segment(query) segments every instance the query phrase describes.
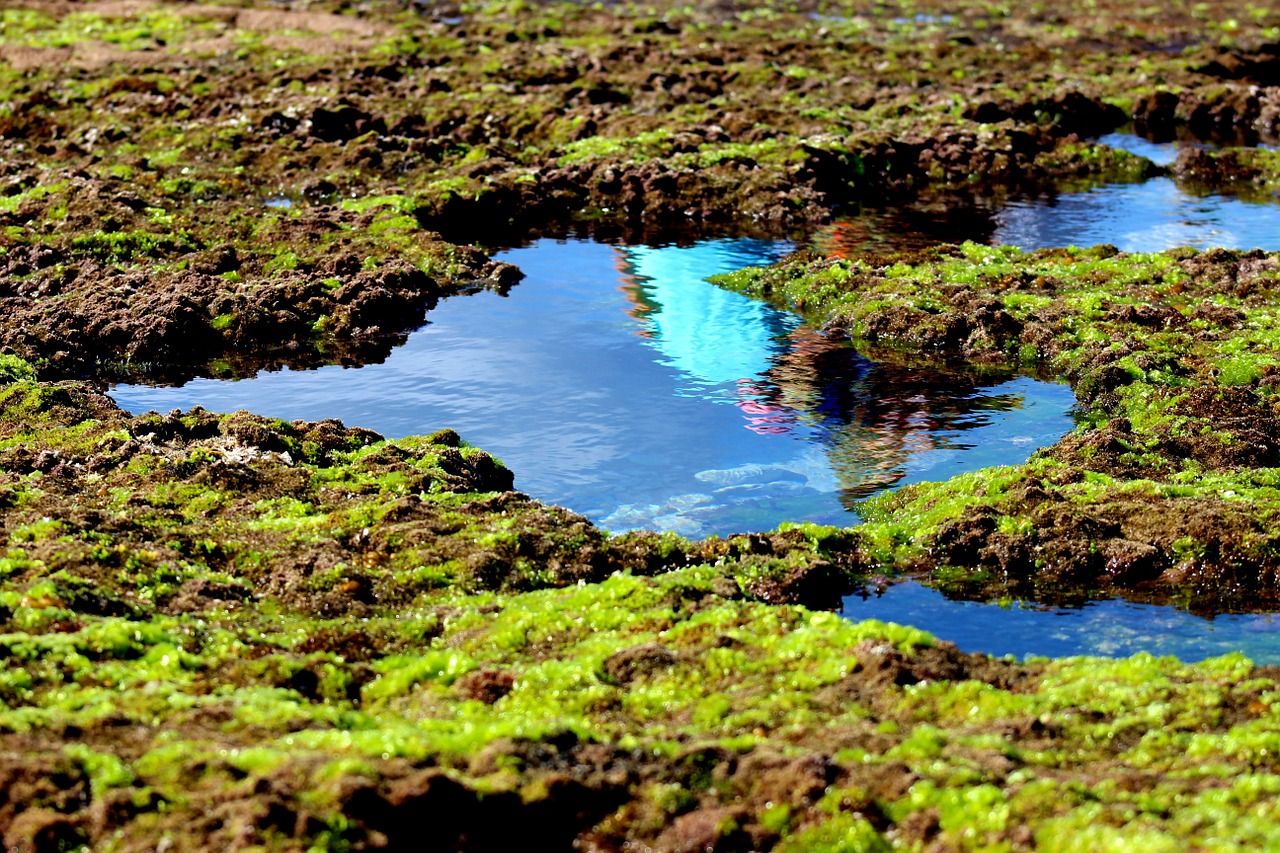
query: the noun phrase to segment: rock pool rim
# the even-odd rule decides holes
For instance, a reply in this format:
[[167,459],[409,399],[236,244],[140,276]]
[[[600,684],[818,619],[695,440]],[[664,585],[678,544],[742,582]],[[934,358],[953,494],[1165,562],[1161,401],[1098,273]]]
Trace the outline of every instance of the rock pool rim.
[[871,362],[841,337],[802,326],[800,317],[709,285],[703,276],[785,256],[787,246],[758,240],[708,240],[685,247],[621,247],[585,240],[549,241],[494,257],[521,266],[531,277],[501,297],[489,293],[438,305],[428,323],[380,366],[261,377],[233,383],[202,381],[172,390],[116,386],[113,397],[129,411],[182,409],[197,404],[216,411],[243,409],[283,419],[337,417],[393,437],[423,433],[444,422],[515,469],[517,487],[541,500],[566,506],[610,530],[659,529],[695,538],[774,528],[784,520],[853,525],[855,500],[877,490],[993,464],[1013,464],[1072,428],[1067,386],[928,363],[907,366],[900,357]]

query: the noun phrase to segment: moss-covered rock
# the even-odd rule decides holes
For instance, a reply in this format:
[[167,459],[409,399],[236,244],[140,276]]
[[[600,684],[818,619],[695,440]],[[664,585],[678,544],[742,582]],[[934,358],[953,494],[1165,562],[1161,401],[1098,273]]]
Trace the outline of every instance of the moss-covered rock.
[[1108,247],[1030,252],[965,244],[906,258],[840,260],[798,255],[772,268],[748,270],[716,279],[725,286],[778,302],[847,331],[854,340],[886,349],[1018,368],[1061,377],[1073,385],[1081,410],[1081,426],[1019,468],[986,470],[938,484],[920,484],[869,500],[862,510],[869,523],[858,529],[866,546],[882,563],[927,571],[947,586],[1041,598],[1079,598],[1103,590],[1154,600],[1173,600],[1198,609],[1271,609],[1278,595],[1275,526],[1280,448],[1274,380],[1280,351],[1274,314],[1280,259],[1262,252],[1176,250],[1157,254],[1125,254]]
[[[847,207],[940,192],[995,196],[1158,174],[1153,164],[1087,140],[1128,123],[1160,139],[1183,131],[1229,144],[1253,142],[1276,122],[1275,14],[1235,0],[1146,8],[1104,1],[1073,10],[977,3],[477,3],[65,4],[23,0],[0,11],[0,789],[0,838],[11,849],[391,848],[745,850],[1269,849],[1276,846],[1276,673],[1232,655],[1191,667],[1170,659],[1002,661],[964,654],[915,630],[817,613],[867,572],[920,570],[961,591],[1078,599],[1101,589],[1206,608],[1272,606],[1276,593],[1275,256],[1218,252],[1125,256],[1107,248],[1027,254],[968,245],[895,258],[801,259],[727,282],[839,325],[879,352],[1065,377],[1086,414],[1081,429],[1023,466],[906,488],[865,504],[866,525],[846,531],[803,525],[702,543],[648,532],[609,537],[577,516],[510,491],[510,471],[448,430],[396,442],[347,426],[194,411],[130,417],[88,385],[34,380],[243,374],[274,365],[381,359],[440,297],[519,280],[480,249],[549,225],[649,237],[688,227],[803,233]],[[1186,153],[1168,173],[1186,185],[1269,193],[1278,163],[1265,151]]]

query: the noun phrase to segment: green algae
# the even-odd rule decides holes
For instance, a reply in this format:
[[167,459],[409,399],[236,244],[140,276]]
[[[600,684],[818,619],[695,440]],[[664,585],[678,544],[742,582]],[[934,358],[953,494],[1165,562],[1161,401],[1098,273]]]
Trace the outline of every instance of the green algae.
[[[734,797],[751,805],[736,818],[778,835],[795,828],[792,848],[894,849],[895,826],[910,826],[914,815],[931,815],[940,838],[962,850],[1015,846],[1019,826],[1115,825],[1120,838],[1135,831],[1127,816],[1138,801],[1152,836],[1214,839],[1224,810],[1258,801],[1277,779],[1260,765],[1275,684],[1237,656],[1190,666],[1148,656],[1105,664],[1083,660],[1024,665],[1029,681],[1015,690],[965,678],[856,692],[886,654],[916,655],[936,642],[919,631],[714,596],[689,610],[685,591],[712,578],[719,568],[684,569],[655,579],[617,575],[602,584],[532,593],[447,599],[452,618],[422,634],[413,615],[377,617],[364,630],[429,647],[411,654],[377,655],[356,691],[339,673],[354,666],[340,656],[306,651],[314,638],[345,630],[343,620],[279,618],[268,610],[156,619],[140,624],[93,616],[78,631],[20,643],[5,635],[8,679],[28,673],[26,694],[0,714],[0,726],[32,735],[50,726],[76,725],[87,744],[68,753],[90,776],[95,790],[151,791],[169,807],[153,818],[166,826],[208,796],[226,797],[235,777],[287,779],[333,753],[347,755],[340,777],[391,773],[396,759],[444,766],[468,783],[489,790],[536,789],[539,768],[518,758],[492,764],[493,745],[574,738],[581,743],[615,744],[633,754],[683,756],[720,748],[742,761],[771,750],[770,736],[786,740],[790,761],[843,742],[851,757],[835,760],[836,787],[786,806],[760,801],[734,776],[653,802],[671,818]],[[109,750],[109,734],[135,723],[178,732],[178,744],[160,736],[123,757]],[[496,701],[479,701],[458,685],[476,671],[507,673],[509,687]],[[332,827],[346,805],[330,783],[312,791],[306,806]],[[886,801],[853,782],[876,785],[893,778],[915,779],[904,797]],[[233,696],[236,708],[228,724],[198,730],[198,711],[221,706]],[[1252,841],[1270,842],[1274,831],[1260,817],[1236,828]],[[1124,766],[1143,776],[1138,790],[1113,788],[1106,782]],[[1230,773],[1234,795],[1216,795],[1219,774]],[[189,779],[176,768],[209,766],[202,778]],[[828,693],[846,690],[856,699],[832,705]],[[243,663],[245,645],[269,651]],[[1134,730],[1162,733],[1129,744]],[[1023,733],[1009,727],[1016,720],[1036,721]],[[1238,723],[1229,720],[1243,705],[1253,709]],[[256,746],[237,746],[249,731]]]
[[[390,442],[356,429],[197,412],[130,419],[82,386],[36,385],[34,378],[130,371],[177,357],[132,329],[69,361],[89,325],[64,306],[111,301],[112,318],[155,314],[152,295],[181,285],[197,307],[172,329],[220,374],[261,364],[241,354],[291,344],[304,361],[376,357],[357,345],[391,313],[362,312],[356,297],[418,270],[399,306],[496,279],[482,254],[451,243],[525,216],[819,222],[835,205],[921,189],[1146,178],[1150,163],[1077,138],[1142,116],[1144,98],[1173,92],[1176,120],[1245,103],[1250,85],[1194,71],[1219,46],[1248,51],[1276,34],[1263,9],[1125,9],[1120,22],[969,3],[938,17],[917,4],[806,9],[466,3],[464,26],[433,23],[425,12],[375,4],[344,15],[323,2],[273,18],[213,9],[3,10],[3,48],[40,51],[35,68],[0,68],[0,134],[15,181],[3,188],[1,257],[23,297],[53,313],[13,324],[62,330],[0,359],[0,510],[7,539],[0,565],[0,709],[6,778],[43,780],[0,817],[5,842],[120,849],[167,845],[342,849],[415,844],[497,847],[486,826],[513,826],[606,849],[630,845],[735,849],[1264,849],[1275,844],[1275,675],[1234,656],[1190,667],[1169,659],[1003,662],[961,655],[912,628],[846,621],[787,602],[822,601],[867,572],[921,571],[976,594],[1085,595],[1099,589],[1211,607],[1270,604],[1276,553],[1274,258],[1252,254],[1120,255],[1106,248],[1031,255],[972,245],[911,258],[799,263],[733,280],[889,351],[1066,377],[1085,408],[1081,430],[1027,464],[909,488],[868,502],[859,530],[787,526],[772,534],[690,543],[668,534],[607,537],[580,519],[509,494],[500,463],[449,434]],[[1214,155],[1178,178],[1270,189],[1274,162],[1250,153]],[[243,95],[243,121],[210,123],[210,107]],[[262,211],[259,200],[278,192],[305,201],[285,214]],[[141,299],[118,296],[125,273],[147,276]],[[323,125],[341,98],[359,113]]]
[[1022,594],[1053,596],[1067,589],[1140,588],[1146,596],[1170,595],[1186,603],[1190,586],[1223,606],[1266,607],[1274,593],[1267,568],[1275,560],[1272,527],[1276,513],[1272,376],[1276,349],[1270,297],[1277,281],[1272,255],[1181,250],[1152,254],[1124,254],[1107,247],[1031,252],[966,244],[907,261],[869,259],[838,261],[799,257],[774,268],[749,270],[717,278],[717,283],[805,312],[814,322],[838,324],[856,340],[885,354],[907,349],[1064,377],[1082,403],[1082,425],[1058,445],[1038,453],[1023,467],[986,470],[938,484],[920,484],[867,500],[861,510],[868,523],[857,530],[881,564],[925,567],[944,585],[991,591],[1004,583]]
[[[6,229],[1,248],[55,249],[70,259],[146,269],[148,294],[180,286],[199,306],[183,327],[199,356],[174,365],[174,343],[134,334],[78,354],[69,333],[23,344],[22,353],[48,376],[89,375],[103,365],[122,372],[225,372],[229,351],[255,350],[257,358],[313,363],[350,357],[351,339],[386,325],[298,291],[313,280],[350,279],[346,255],[386,267],[401,259],[435,278],[443,293],[494,276],[475,255],[458,264],[445,261],[447,241],[493,240],[493,228],[579,216],[590,222],[791,224],[829,219],[832,206],[863,203],[928,188],[1000,191],[1141,178],[1155,173],[1150,162],[1080,139],[1142,118],[1156,94],[1176,97],[1175,121],[1249,108],[1248,83],[1197,70],[1216,48],[1204,47],[1206,17],[1173,10],[1161,17],[1124,11],[1125,26],[1099,32],[1095,18],[973,6],[938,16],[905,3],[876,15],[834,5],[816,17],[783,3],[734,11],[670,6],[602,8],[556,3],[464,11],[462,23],[443,23],[387,3],[363,12],[149,7],[101,16],[89,10],[14,9],[0,42],[26,65],[1,81],[0,103],[17,104],[0,130],[23,176],[0,196]],[[63,290],[61,325],[77,329],[101,297],[93,270],[66,262],[47,267],[16,266],[35,292]],[[1269,29],[1248,11],[1232,10],[1232,43],[1264,38]],[[233,122],[210,121],[210,105],[242,98],[255,106]],[[286,216],[264,213],[259,201],[278,193],[298,201]],[[291,323],[284,333],[260,316],[282,302]],[[189,272],[222,276],[225,290],[183,276]],[[1274,171],[1263,155],[1245,154],[1258,176]],[[1039,74],[1044,60],[1029,45],[1053,52],[1054,73]],[[253,296],[264,285],[284,286],[286,299]],[[1186,54],[1149,51],[1165,42],[1191,46]],[[76,73],[51,76],[42,67],[66,62]],[[141,313],[155,306],[130,296],[129,312]],[[417,308],[426,300],[417,292],[396,296]],[[679,69],[650,76],[646,67]]]
[[[1273,788],[1275,675],[1236,655],[1190,665],[1165,657],[1016,662],[963,655],[919,630],[758,601],[767,584],[861,549],[863,566],[892,566],[927,527],[955,518],[963,494],[1000,504],[1022,479],[1062,466],[1049,457],[940,485],[912,487],[874,501],[860,530],[789,524],[770,536],[690,543],[668,534],[605,538],[566,516],[453,479],[450,450],[483,459],[450,431],[395,443],[339,428],[205,413],[128,418],[79,388],[18,382],[0,396],[7,430],[25,430],[72,467],[79,455],[149,436],[132,458],[150,463],[96,468],[104,509],[77,499],[75,512],[113,512],[112,533],[63,524],[55,478],[37,471],[22,480],[25,497],[3,512],[10,545],[0,586],[5,673],[0,685],[0,732],[41,744],[74,730],[80,745],[55,750],[96,799],[128,800],[130,818],[112,825],[122,839],[218,834],[192,817],[216,800],[254,814],[255,791],[268,784],[300,824],[248,823],[267,846],[358,844],[383,828],[349,792],[360,786],[393,803],[394,786],[425,772],[475,793],[477,803],[512,795],[523,809],[610,793],[592,832],[655,839],[672,827],[711,820],[722,838],[787,849],[911,849],[920,834],[958,849],[1017,849],[1033,837],[1062,846],[1187,843],[1241,849],[1274,843],[1274,824],[1258,809]],[[1275,490],[1276,472],[1258,469],[1246,489],[1227,471],[1141,482],[1102,476],[1073,484],[1089,506],[1122,489],[1175,500],[1232,482],[1249,505]],[[557,754],[595,771],[571,790],[558,781]],[[562,563],[592,551],[615,555],[584,575]],[[414,519],[423,519],[458,555],[440,563],[441,541],[417,537]],[[333,549],[326,568],[289,555]],[[1010,514],[997,529],[1025,533],[1022,520]],[[573,833],[592,829],[565,817]],[[318,450],[300,452],[308,434]]]
[[[494,499],[450,479],[449,451],[468,451],[451,431],[395,443],[332,427],[308,461],[286,460],[318,426],[200,412],[129,419],[78,389],[19,382],[0,397],[10,429],[38,430],[41,443],[68,464],[104,445],[150,436],[134,457],[151,463],[97,468],[115,533],[65,525],[53,480],[37,471],[23,481],[27,497],[5,510],[10,546],[0,590],[4,619],[0,730],[34,743],[72,729],[82,745],[61,752],[97,798],[127,798],[133,817],[116,828],[128,839],[205,832],[186,823],[211,797],[252,807],[254,780],[272,780],[290,810],[314,817],[303,831],[256,830],[267,845],[354,843],[376,828],[345,794],[357,778],[380,791],[414,767],[435,766],[467,790],[517,793],[524,806],[556,799],[553,771],[524,754],[520,743],[563,744],[550,750],[618,750],[642,798],[599,814],[601,831],[653,838],[685,816],[739,804],[716,820],[725,839],[747,832],[800,849],[892,849],[921,827],[959,850],[1021,845],[1020,828],[1113,827],[1115,839],[1133,840],[1135,807],[1143,810],[1143,838],[1211,839],[1239,798],[1268,790],[1274,680],[1237,655],[1193,666],[1147,656],[1107,663],[1087,659],[1017,664],[961,655],[919,630],[752,600],[765,579],[791,575],[871,541],[863,532],[794,524],[775,532],[772,557],[747,538],[692,544],[669,535],[604,538],[532,504],[504,499],[505,521],[475,509]],[[758,761],[799,774],[815,755],[826,765],[824,784],[780,803],[755,771],[725,769]],[[460,551],[423,582],[433,544],[413,538],[414,496],[441,504],[428,523]],[[613,548],[603,575],[565,573],[565,557]],[[340,549],[343,559],[299,573],[288,555],[319,546]],[[239,478],[207,475],[229,467],[227,436],[256,449]],[[501,573],[477,572],[465,549],[518,555]],[[995,496],[1015,475],[980,471],[970,487]],[[1272,829],[1252,818],[1238,830],[1251,843],[1270,843]],[[680,773],[699,766],[680,797],[659,795]],[[1107,787],[1120,772],[1142,774],[1138,787]],[[278,494],[246,500],[264,476]],[[1214,794],[1224,774],[1234,779],[1236,795]],[[868,528],[911,518],[888,511]],[[553,549],[529,544],[549,535],[561,541]],[[293,573],[287,587],[270,580],[280,570]],[[76,512],[103,512],[79,498]],[[1260,471],[1255,488],[1275,489]]]

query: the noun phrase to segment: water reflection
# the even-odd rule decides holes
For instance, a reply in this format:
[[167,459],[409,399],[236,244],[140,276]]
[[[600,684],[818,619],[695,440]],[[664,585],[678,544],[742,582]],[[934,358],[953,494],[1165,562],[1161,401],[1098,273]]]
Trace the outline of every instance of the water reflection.
[[112,393],[130,411],[182,409],[196,404],[223,411],[244,408],[283,419],[335,417],[394,436],[427,433],[446,425],[505,460],[517,473],[517,487],[536,497],[580,511],[611,529],[655,528],[696,536],[772,528],[785,519],[854,524],[847,505],[856,496],[912,479],[939,479],[987,465],[1020,463],[1035,447],[1053,442],[1071,427],[1069,389],[1023,379],[984,389],[957,373],[874,364],[846,345],[766,305],[711,286],[705,276],[777,259],[791,248],[783,242],[720,239],[683,247],[614,247],[582,240],[544,241],[499,256],[522,267],[528,277],[506,297],[489,292],[444,301],[428,315],[429,322],[380,365],[266,373],[241,381],[196,380],[181,388],[118,386]]
[[[642,247],[619,249],[623,289],[633,307],[628,313],[641,322],[641,335],[664,355],[660,362],[694,383],[693,393],[716,402],[731,401],[744,416],[746,428],[759,435],[796,438],[812,445],[794,459],[752,461],[732,468],[703,470],[694,475],[722,495],[732,491],[800,489],[838,493],[841,504],[850,510],[857,500],[936,467],[942,459],[961,464],[962,452],[993,442],[1002,452],[983,464],[1005,464],[1020,451],[1055,442],[1068,425],[1059,415],[1071,406],[1070,392],[1026,380],[1009,383],[1018,390],[1008,393],[978,388],[971,376],[935,367],[914,369],[869,361],[844,341],[800,323],[797,318],[707,285],[704,280],[724,268],[712,241],[690,250]],[[1000,435],[991,414],[1023,412],[1018,436]],[[961,432],[986,428],[988,434],[970,443],[959,440]],[[760,241],[729,241],[738,248]],[[628,525],[644,521],[632,511]],[[1049,419],[1037,422],[1042,404]]]
[[818,250],[834,256],[914,250],[941,243],[973,242],[1012,245],[1027,250],[1108,243],[1128,252],[1153,252],[1182,246],[1280,250],[1280,203],[1251,201],[1216,193],[1192,194],[1181,189],[1171,178],[1159,177],[1135,184],[1110,184],[1083,191],[1010,201],[998,210],[972,204],[950,214],[907,207],[865,213],[838,221],[814,237],[813,244]]
[[941,243],[959,243],[963,242],[992,243],[997,227],[995,208],[984,206],[981,199],[968,198],[962,199],[947,198],[941,199],[917,200],[905,206],[863,210],[856,215],[842,218],[814,236],[812,242],[815,249],[828,255],[841,256],[866,253],[885,254],[930,248]]
[[638,333],[662,354],[660,362],[696,384],[680,392],[713,398],[740,380],[764,373],[774,358],[786,350],[785,335],[802,323],[799,318],[705,283],[706,278],[725,271],[734,258],[751,259],[751,264],[768,263],[781,254],[778,242],[755,240],[718,240],[684,248],[621,247],[617,250],[622,292],[631,305],[627,313],[639,323]]
[[1053,657],[1080,655],[1123,657],[1142,652],[1175,656],[1184,661],[1193,662],[1233,652],[1242,652],[1258,664],[1280,664],[1280,648],[1275,637],[1280,628],[1280,616],[1269,614],[1222,615],[1209,619],[1170,607],[1140,604],[1118,600],[1092,601],[1079,608],[1048,607],[1022,603],[1005,605],[949,600],[939,592],[911,581],[892,585],[879,596],[848,596],[844,603],[844,614],[853,620],[874,619],[913,625],[957,644],[964,651],[1022,658],[1030,655]]
[[998,214],[994,242],[1028,249],[1073,245],[1084,246],[1108,242],[1127,252],[1152,252],[1180,246],[1280,250],[1280,204],[1251,202],[1218,194],[1193,195],[1183,191],[1169,178],[1155,178],[1140,184],[1108,185],[1084,192],[1010,203]]
[[1207,150],[1217,150],[1217,146],[1192,139],[1157,141],[1132,133],[1122,133],[1118,132],[1102,136],[1093,141],[1112,148],[1125,151],[1143,157],[1160,166],[1170,166],[1175,162],[1181,149],[1186,148],[1199,148]]
[[[1036,421],[1038,407],[1048,404],[1056,413],[1067,410],[1073,400],[1064,386],[1056,388],[1029,380],[1014,380],[993,388],[980,388],[971,375],[935,366],[916,368],[868,360],[847,344],[810,327],[799,327],[788,336],[788,346],[756,381],[738,383],[742,399],[736,404],[747,418],[747,428],[766,435],[801,434],[823,448],[842,503],[850,508],[857,500],[906,480],[952,475],[939,471],[964,459],[967,468],[1006,463],[1004,459],[1019,455],[1018,446],[1035,447],[1053,443],[1062,435],[1064,422],[1051,416],[1047,421]],[[1021,432],[1007,433],[998,428],[1002,417],[1012,419],[1015,412]]]
[[[1156,177],[1141,183],[1102,185],[1082,192],[1059,193],[1008,202],[1000,206],[977,199],[928,199],[897,207],[865,211],[838,221],[813,237],[812,244],[820,251],[835,256],[915,250],[942,243],[972,242],[1014,245],[1027,250],[1108,243],[1130,252],[1153,252],[1178,247],[1280,250],[1280,206],[1275,198],[1252,202],[1233,195],[1186,191],[1168,177]],[[1158,143],[1131,133],[1114,133],[1095,141],[1143,156],[1162,166],[1172,164],[1183,147],[1214,148],[1212,144],[1188,138]]]

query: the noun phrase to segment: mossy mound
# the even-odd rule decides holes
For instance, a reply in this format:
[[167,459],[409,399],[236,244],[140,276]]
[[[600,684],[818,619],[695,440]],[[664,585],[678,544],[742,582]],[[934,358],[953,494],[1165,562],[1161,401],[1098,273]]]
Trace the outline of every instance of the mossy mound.
[[[1142,11],[1112,2],[1056,12],[972,2],[946,4],[746,3],[609,5],[507,2],[421,7],[380,0],[354,9],[339,3],[81,4],[23,0],[3,10],[0,54],[0,348],[31,361],[46,379],[233,375],[280,364],[361,363],[382,359],[443,295],[516,283],[520,274],[467,243],[519,242],[535,229],[592,229],[637,239],[728,229],[741,233],[802,234],[850,209],[945,192],[995,199],[1062,186],[1141,179],[1170,170],[1089,140],[1129,124],[1159,139],[1185,132],[1228,143],[1258,141],[1280,114],[1271,81],[1275,22],[1267,10],[1232,0]],[[1264,151],[1196,155],[1170,172],[1198,186],[1271,187],[1278,162]]]
[[785,304],[883,351],[1012,367],[1067,378],[1078,397],[1083,422],[1077,430],[1020,467],[984,471],[939,484],[921,484],[872,499],[863,508],[869,523],[857,530],[876,561],[927,571],[948,588],[1040,598],[1077,600],[1106,591],[1153,600],[1174,600],[1199,610],[1271,609],[1277,600],[1280,544],[1274,531],[1280,483],[1280,398],[1275,393],[1280,357],[1276,304],[1280,259],[1267,253],[1178,250],[1154,254],[1125,254],[1108,247],[1030,252],[965,244],[906,257],[866,258],[848,261],[798,256],[772,267],[719,277],[719,284]]
[[608,537],[576,516],[509,491],[510,473],[450,431],[394,442],[333,422],[280,422],[240,412],[128,416],[86,386],[18,381],[0,390],[0,465],[6,471],[0,520],[7,541],[0,565],[0,737],[6,797],[0,820],[5,845],[27,849],[260,846],[272,849],[506,849],[535,835],[543,848],[648,846],[660,850],[882,850],[937,845],[960,849],[1119,849],[1187,844],[1250,850],[1274,843],[1276,673],[1234,655],[1193,666],[1154,657],[1017,662],[965,654],[913,628],[849,620],[786,602],[836,603],[852,581],[872,569],[893,517],[847,531],[807,526],[697,543],[655,533]]
[[1169,170],[1088,140],[1131,123],[1147,136],[1255,143],[1278,118],[1275,13],[1235,0],[1145,8],[1104,1],[1077,10],[981,3],[480,3],[65,3],[19,0],[0,11],[0,648],[0,845],[27,850],[509,848],[617,850],[1253,850],[1277,847],[1277,673],[1233,655],[1190,667],[1172,659],[1001,661],[962,653],[915,630],[818,613],[869,572],[920,572],[957,593],[1074,600],[1111,592],[1207,609],[1273,607],[1277,594],[1276,257],[1259,253],[1120,254],[1108,248],[1027,253],[971,246],[844,262],[808,257],[725,281],[843,327],[862,344],[913,358],[1066,376],[1086,411],[1081,429],[1027,464],[909,488],[865,504],[866,525],[846,531],[802,525],[701,543],[643,532],[612,538],[574,514],[511,492],[511,472],[449,431],[397,442],[329,420],[310,424],[199,410],[131,418],[88,385],[33,380],[242,374],[277,364],[363,363],[384,357],[443,295],[514,285],[520,274],[467,242],[517,240],[548,223],[638,237],[729,227],[741,233],[804,233],[850,207],[943,192],[990,197],[1167,173],[1187,185],[1269,193],[1280,165],[1269,151],[1188,152]]
[[1175,843],[1244,850],[1275,844],[1275,673],[1233,656],[1194,666],[1143,655],[1124,661],[1073,660],[1019,664],[966,655],[915,630],[743,600],[719,568],[697,567],[649,578],[620,574],[600,583],[542,592],[468,595],[451,589],[407,608],[353,618],[304,615],[269,594],[216,604],[196,614],[95,616],[71,609],[55,590],[7,594],[10,632],[0,636],[6,663],[1,716],[9,796],[0,824],[7,845],[46,849],[54,842],[131,850],[167,838],[177,849],[258,844],[275,849],[381,849],[426,844],[444,849],[501,850],[534,834],[544,849],[645,843],[660,850],[883,850],[933,844],[958,849],[1158,849]]

